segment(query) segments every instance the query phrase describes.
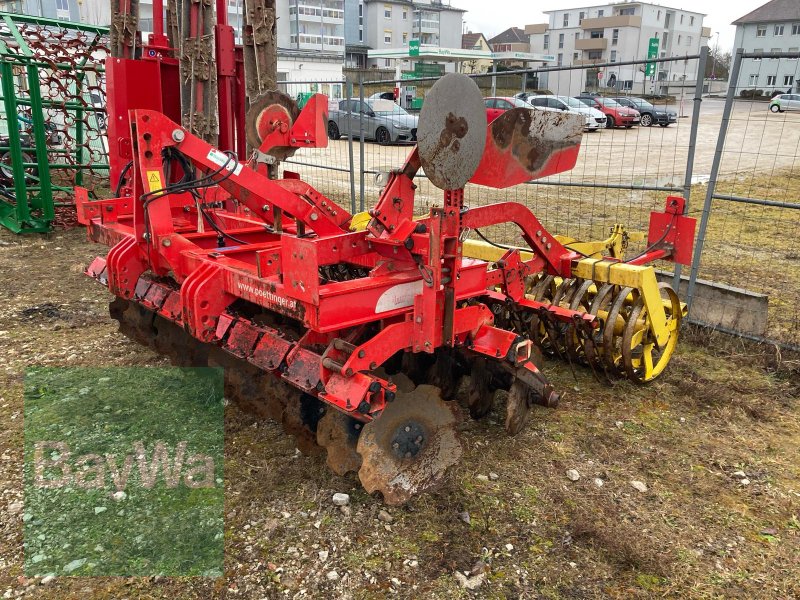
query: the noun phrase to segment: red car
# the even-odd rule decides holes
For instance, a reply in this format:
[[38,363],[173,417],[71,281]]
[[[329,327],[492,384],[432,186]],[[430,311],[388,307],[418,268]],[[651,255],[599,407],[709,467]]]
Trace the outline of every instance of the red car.
[[579,100],[590,107],[598,109],[606,115],[607,121],[607,128],[622,127],[630,128],[634,125],[638,124],[640,120],[640,114],[637,110],[623,106],[614,100],[606,97],[580,95],[575,98]]
[[487,111],[487,123],[491,123],[495,119],[508,110],[515,108],[528,108],[532,110],[533,106],[525,101],[517,98],[509,97],[489,97],[485,99],[485,104]]

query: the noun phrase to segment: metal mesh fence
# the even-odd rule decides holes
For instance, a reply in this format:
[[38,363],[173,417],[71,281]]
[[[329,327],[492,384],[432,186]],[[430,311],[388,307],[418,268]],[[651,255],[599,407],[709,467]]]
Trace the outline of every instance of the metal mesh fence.
[[[704,205],[695,204],[695,214],[702,217],[692,276],[746,290],[747,296],[735,293],[720,295],[714,302],[711,325],[721,323],[723,328],[798,345],[800,341],[800,254],[794,239],[800,225],[800,94],[796,91],[800,76],[800,55],[796,53],[740,53],[736,55],[731,72],[731,82],[727,97],[711,104],[718,128],[713,137],[717,144],[711,164],[696,165],[695,171],[708,173]],[[701,282],[690,286],[690,300],[702,295]]]

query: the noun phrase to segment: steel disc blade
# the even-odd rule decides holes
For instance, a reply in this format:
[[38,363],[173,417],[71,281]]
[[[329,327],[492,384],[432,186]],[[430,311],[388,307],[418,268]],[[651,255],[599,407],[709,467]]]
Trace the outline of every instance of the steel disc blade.
[[474,174],[481,160],[486,140],[486,110],[480,90],[474,81],[464,75],[451,73],[438,80],[427,94],[419,117],[417,135],[420,161],[426,175],[434,185],[442,189],[462,189]]
[[414,495],[429,489],[441,482],[447,469],[458,461],[463,451],[455,429],[458,411],[456,404],[442,401],[438,388],[427,385],[420,385],[412,393],[398,393],[396,399],[387,405],[380,417],[364,426],[356,448],[363,460],[358,476],[369,494],[380,490],[386,503],[392,505],[405,503]]
[[489,125],[489,133],[482,159],[471,182],[495,188],[505,188],[534,179],[545,177],[572,169],[577,161],[584,122],[584,118],[580,115],[523,108],[514,108],[503,113]]
[[356,446],[363,424],[337,410],[329,407],[326,413],[319,421],[317,427],[317,443],[326,449],[327,453],[326,461],[329,468],[337,474],[342,476],[350,472],[358,471],[362,462],[361,456],[356,452]]
[[298,398],[290,399],[283,411],[282,420],[282,425],[285,432],[295,437],[297,449],[307,456],[313,456],[321,454],[323,450],[316,442],[316,431],[318,423],[325,411],[323,406],[315,397],[303,394]]

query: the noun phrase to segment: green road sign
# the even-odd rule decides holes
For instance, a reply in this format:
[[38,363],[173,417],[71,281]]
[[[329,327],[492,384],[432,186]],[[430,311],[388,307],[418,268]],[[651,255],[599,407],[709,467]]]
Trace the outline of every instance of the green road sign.
[[438,64],[430,64],[418,62],[414,64],[414,75],[417,77],[427,77],[440,76],[444,74],[444,65]]
[[409,40],[409,56],[419,56],[420,52],[420,40]]
[[[648,55],[647,58],[650,59],[657,58],[659,49],[659,38],[654,37],[649,39]],[[656,63],[646,63],[645,75],[649,77],[655,75],[656,71]]]

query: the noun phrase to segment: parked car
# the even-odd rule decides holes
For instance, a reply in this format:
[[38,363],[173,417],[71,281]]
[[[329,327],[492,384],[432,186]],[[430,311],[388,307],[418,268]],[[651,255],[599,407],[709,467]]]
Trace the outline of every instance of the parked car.
[[788,110],[800,110],[800,94],[781,94],[772,99],[769,105],[769,110],[776,113]]
[[343,135],[374,140],[383,145],[395,142],[412,142],[416,140],[418,117],[410,114],[392,101],[383,99],[371,99],[366,101],[354,100],[343,100],[339,102],[338,110],[329,112],[328,135],[330,139],[337,140]]
[[576,99],[564,96],[550,95],[529,95],[524,99],[537,108],[545,108],[553,110],[567,111],[573,113],[579,113],[585,117],[585,129],[588,131],[596,131],[606,127],[606,116],[600,111],[594,108],[590,107]]
[[579,95],[574,97],[588,106],[598,109],[606,115],[607,124],[607,128],[613,128],[618,126],[629,128],[639,123],[640,117],[638,111],[621,105],[611,98],[596,96]]
[[385,91],[383,92],[378,92],[371,95],[367,100],[377,100],[379,99],[395,101],[394,91]]
[[533,108],[529,103],[522,99],[514,97],[489,97],[484,99],[485,104],[487,111],[487,124],[493,121],[503,113],[513,108]]
[[615,97],[613,99],[622,105],[637,110],[640,114],[640,125],[647,127],[654,125],[659,125],[666,128],[668,125],[677,121],[677,113],[660,108],[641,98],[635,97]]

